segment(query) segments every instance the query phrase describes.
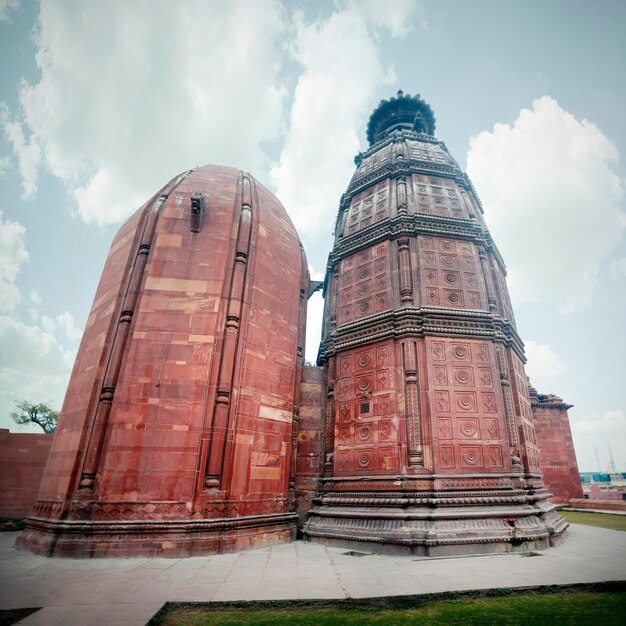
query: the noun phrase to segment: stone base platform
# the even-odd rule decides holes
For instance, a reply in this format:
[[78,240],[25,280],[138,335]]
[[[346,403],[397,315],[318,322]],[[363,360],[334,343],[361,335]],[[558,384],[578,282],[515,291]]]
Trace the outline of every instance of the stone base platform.
[[556,510],[556,505],[548,501],[549,493],[538,484],[536,489],[509,488],[508,492],[486,491],[482,493],[447,492],[411,493],[405,491],[367,492],[334,492],[332,487],[318,498],[303,529],[304,540],[366,552],[434,557],[521,552],[544,549],[556,543],[569,524]]
[[26,528],[17,538],[16,547],[28,550],[38,555],[80,558],[105,557],[171,557],[176,558],[233,552],[293,541],[296,536],[297,515],[293,513],[280,513],[234,518],[154,521],[150,520],[112,521],[54,520],[30,517],[26,520]]

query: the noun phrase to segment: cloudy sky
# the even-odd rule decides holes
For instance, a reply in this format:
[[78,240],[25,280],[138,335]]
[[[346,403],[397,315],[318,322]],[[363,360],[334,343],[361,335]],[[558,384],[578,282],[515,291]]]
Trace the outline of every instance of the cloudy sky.
[[[487,222],[506,261],[519,330],[526,344],[529,376],[540,392],[558,394],[576,406],[570,411],[580,470],[607,470],[609,442],[619,471],[626,471],[626,224],[624,192],[626,185],[626,37],[626,2],[473,0],[306,1],[112,0],[101,2],[0,0],[0,426],[20,430],[7,417],[16,400],[51,401],[59,407],[110,242],[121,221],[175,173],[209,162],[246,168],[280,197],[301,234],[313,274],[323,274],[339,199],[354,169],[353,156],[366,147],[365,128],[371,109],[398,89],[420,94],[434,108],[440,137],[472,179],[485,206]],[[315,360],[321,301],[317,296],[310,305],[308,358]]]

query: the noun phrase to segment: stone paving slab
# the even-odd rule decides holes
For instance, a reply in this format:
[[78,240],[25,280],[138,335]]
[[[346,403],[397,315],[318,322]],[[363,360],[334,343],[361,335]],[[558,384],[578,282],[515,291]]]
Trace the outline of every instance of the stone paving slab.
[[344,549],[327,547],[312,543],[298,542],[232,554],[182,559],[51,559],[16,550],[13,545],[17,533],[0,533],[0,609],[44,607],[18,623],[26,625],[73,626],[118,624],[143,626],[165,602],[201,602],[235,600],[310,599],[407,595],[481,589],[626,580],[626,532],[572,524],[559,546],[540,552],[531,557],[518,554],[430,559],[381,555],[349,556]]

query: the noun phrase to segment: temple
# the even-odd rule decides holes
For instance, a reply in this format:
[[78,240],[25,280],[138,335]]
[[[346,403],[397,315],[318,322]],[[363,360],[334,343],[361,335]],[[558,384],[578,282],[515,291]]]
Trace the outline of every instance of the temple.
[[308,269],[299,239],[285,211],[276,198],[246,172],[209,165],[178,176],[160,190],[122,226],[112,244],[80,346],[38,497],[18,544],[39,553],[72,556],[160,555],[177,556],[239,550],[266,542],[289,541],[296,535],[291,459],[303,357]]
[[469,180],[435,134],[435,114],[421,98],[400,93],[376,107],[367,126],[368,149],[356,157],[356,170],[341,200],[324,284],[325,314],[317,368],[303,365],[307,297],[313,290],[301,244],[283,206],[247,172],[209,165],[175,177],[122,226],[112,245],[85,330],[38,496],[18,545],[42,554],[80,556],[151,555],[177,556],[229,551],[294,539],[299,531],[305,539],[367,551],[432,556],[502,552],[548,547],[567,528],[544,484],[533,414],[542,397],[529,396],[522,339],[518,336],[507,290],[505,266],[484,222],[482,206]]
[[506,285],[504,263],[488,231],[480,202],[471,184],[435,133],[435,117],[423,99],[398,92],[397,97],[382,101],[370,118],[366,133],[371,147],[356,158],[357,169],[340,204],[326,278],[324,330],[319,358],[327,370],[327,411],[325,461],[319,496],[304,527],[304,535],[315,541],[421,555],[438,555],[509,550],[517,546],[545,546],[567,526],[549,501],[542,477],[524,365],[523,345],[516,331]]

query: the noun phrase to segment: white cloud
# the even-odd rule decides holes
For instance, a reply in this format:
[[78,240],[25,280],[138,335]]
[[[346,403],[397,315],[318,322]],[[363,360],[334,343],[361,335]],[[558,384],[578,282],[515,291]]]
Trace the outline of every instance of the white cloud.
[[484,204],[487,222],[508,266],[510,287],[515,304],[526,302],[555,302],[563,313],[578,310],[591,304],[602,262],[620,239],[626,222],[620,209],[624,189],[612,166],[618,161],[618,150],[598,127],[586,120],[579,121],[548,95],[533,101],[533,109],[523,109],[512,125],[496,124],[492,132],[483,132],[471,138],[467,161],[467,170]]
[[[571,422],[572,435],[574,439],[578,463],[580,471],[607,471],[610,457],[609,446],[612,452],[617,471],[626,471],[626,416],[623,409],[606,410],[602,415],[592,415],[586,419],[578,420],[574,418]],[[597,463],[595,453],[596,449],[600,460],[600,468]]]
[[[358,128],[366,123],[372,104],[375,89],[394,80],[393,69],[384,67],[376,41],[376,28],[385,27],[395,34],[403,34],[416,3],[396,2],[392,6],[369,2],[352,2],[346,9],[333,12],[328,19],[309,24],[297,17],[296,38],[291,52],[302,68],[296,87],[290,115],[290,123],[279,162],[271,172],[277,195],[289,210],[296,227],[309,244],[324,233],[330,235],[340,196],[345,190],[354,170],[353,157],[359,150]],[[385,10],[389,10],[388,20],[384,19]]]
[[17,157],[20,171],[22,178],[22,197],[26,199],[33,198],[36,192],[39,172],[39,167],[41,160],[41,149],[39,144],[33,136],[29,139],[25,138],[23,125],[19,121],[10,119],[9,111],[4,103],[0,103],[0,123],[4,130],[5,135],[12,147]]
[[51,401],[58,410],[61,405],[75,356],[75,352],[64,349],[52,334],[35,325],[28,325],[7,316],[0,316],[0,427],[16,430],[16,425],[10,420],[9,415],[17,400],[27,400],[31,402]]
[[0,313],[9,313],[14,311],[21,299],[20,292],[15,283],[21,265],[28,257],[24,240],[26,229],[21,223],[4,220],[2,211],[0,209]]
[[352,0],[347,3],[350,9],[357,12],[377,26],[386,28],[393,37],[403,37],[412,30],[412,24],[411,19],[417,7],[417,0],[395,0],[392,2],[386,3],[379,0]]
[[2,177],[8,172],[11,167],[11,160],[9,156],[4,156],[6,157],[0,158],[0,177]]
[[609,264],[609,274],[610,278],[614,279],[618,279],[626,277],[626,257],[622,257],[613,261]]
[[20,0],[0,0],[0,22],[11,22],[10,14],[17,9],[20,5]]
[[29,295],[29,299],[35,304],[39,305],[42,301],[40,294],[35,290],[31,290],[28,295]]
[[66,311],[55,318],[57,327],[63,330],[65,337],[71,341],[76,341],[80,339],[82,335],[82,329],[78,329],[75,324],[75,320],[70,312]]
[[62,180],[76,200],[78,213],[85,222],[112,223],[127,215],[177,172],[209,162],[233,165],[260,173],[267,164],[261,143],[274,141],[280,132],[285,92],[280,74],[286,25],[282,5],[273,0],[222,2],[215,0],[111,2],[70,4],[51,0],[40,5],[37,63],[42,75],[36,84],[23,83],[20,92],[20,112],[11,118],[4,106],[3,127],[19,159],[25,195],[34,195],[40,165]]
[[18,370],[35,374],[50,374],[68,370],[73,364],[74,355],[72,351],[64,349],[51,332],[36,325],[28,325],[9,316],[0,316],[0,344],[3,348],[0,352],[0,369]]
[[531,380],[531,384],[541,391],[549,385],[551,380],[558,377],[564,373],[567,369],[564,364],[560,361],[551,347],[547,344],[540,344],[534,341],[530,340],[525,342],[525,350],[528,361],[525,367],[527,373]]
[[55,335],[57,328],[55,321],[47,315],[43,315],[41,318],[41,326],[46,334],[53,337]]

